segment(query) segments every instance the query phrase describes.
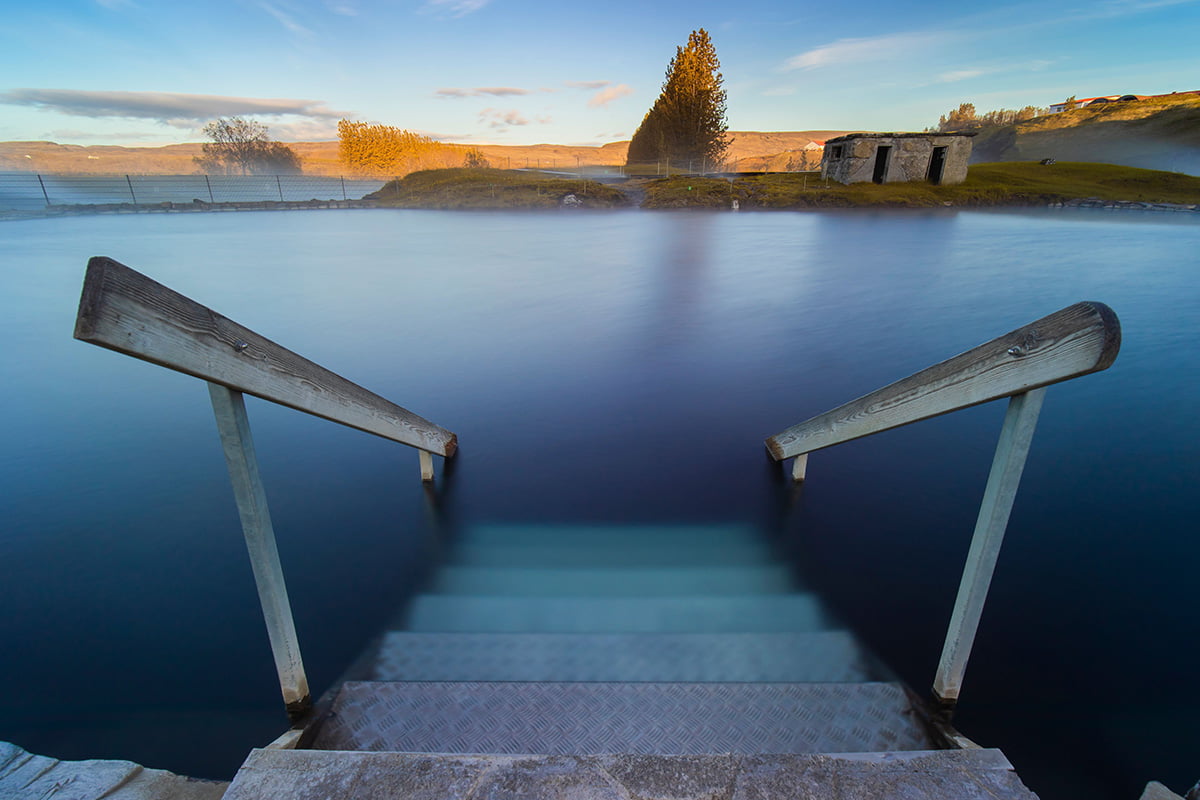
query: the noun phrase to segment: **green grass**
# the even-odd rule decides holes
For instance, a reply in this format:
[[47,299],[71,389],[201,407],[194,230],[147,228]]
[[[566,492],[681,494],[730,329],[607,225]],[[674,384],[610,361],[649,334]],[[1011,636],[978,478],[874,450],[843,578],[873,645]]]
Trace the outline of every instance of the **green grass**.
[[630,205],[629,195],[644,190],[643,209],[693,208],[728,209],[736,199],[741,209],[790,209],[872,207],[918,208],[1043,205],[1079,199],[1185,204],[1200,204],[1200,177],[1107,164],[1064,162],[1044,166],[1036,162],[1002,162],[971,166],[965,183],[949,186],[933,186],[923,182],[883,184],[863,183],[848,185],[822,181],[817,173],[774,173],[735,179],[680,177],[630,180],[628,194],[613,186],[580,179],[566,179],[538,173],[485,169],[449,169],[418,172],[389,183],[368,198],[386,207],[464,209],[531,209],[560,207],[565,196],[573,193],[585,207],[610,208]]
[[460,169],[423,170],[387,183],[378,191],[365,197],[387,207],[454,209],[535,209],[560,207],[565,196],[573,194],[583,207],[608,208],[628,205],[629,201],[625,194],[611,186],[588,180],[556,178],[537,173],[490,169]]
[[860,207],[904,207],[1040,205],[1084,198],[1182,204],[1200,204],[1200,178],[1181,174],[1104,164],[1062,162],[1044,166],[1036,162],[1006,162],[971,166],[965,183],[949,186],[933,186],[923,182],[882,184],[862,183],[847,185],[822,181],[817,173],[777,173],[738,179],[731,184],[728,180],[693,178],[669,178],[647,183],[644,208],[729,208],[733,199],[737,199],[741,208],[786,209]]

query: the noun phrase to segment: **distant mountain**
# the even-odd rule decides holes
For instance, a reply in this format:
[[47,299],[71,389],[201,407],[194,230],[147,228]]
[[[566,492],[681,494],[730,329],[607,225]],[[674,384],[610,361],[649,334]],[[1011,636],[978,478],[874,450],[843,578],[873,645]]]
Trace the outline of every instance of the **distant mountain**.
[[[40,141],[0,142],[0,172],[15,171],[55,174],[190,174],[199,172],[193,159],[201,154],[201,143],[191,143],[152,147],[86,146]],[[847,132],[818,130],[794,132],[730,132],[729,160],[735,169],[744,171],[797,169],[805,153],[819,167],[820,150],[804,149],[814,141],[819,142]],[[624,165],[629,142],[621,141],[593,147],[544,144],[521,146],[475,145],[494,168],[573,168],[579,165],[615,166]],[[304,173],[311,175],[342,175],[347,171],[338,159],[338,141],[286,143],[300,156]]]
[[1103,103],[1036,118],[1020,124],[984,130],[974,140],[972,163],[1004,161],[1031,161],[1053,158],[1057,160],[1107,163],[1200,175],[1200,93],[1191,92],[1137,100]]

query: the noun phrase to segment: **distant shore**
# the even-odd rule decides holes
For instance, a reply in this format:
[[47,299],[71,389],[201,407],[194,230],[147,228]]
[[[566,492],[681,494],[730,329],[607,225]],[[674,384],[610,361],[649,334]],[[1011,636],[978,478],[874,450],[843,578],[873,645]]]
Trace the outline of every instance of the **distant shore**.
[[1193,212],[1200,211],[1200,177],[1103,164],[1065,163],[1044,166],[1033,161],[975,165],[964,184],[937,187],[926,183],[859,184],[845,185],[823,181],[817,173],[774,173],[744,176],[678,176],[667,178],[637,178],[606,182],[533,172],[480,169],[453,169],[419,172],[388,183],[375,192],[354,200],[259,201],[253,202],[183,202],[53,205],[37,210],[0,212],[0,220],[94,214],[178,213],[289,210],[386,208],[461,210],[609,209],[812,210],[826,209],[1064,207]]

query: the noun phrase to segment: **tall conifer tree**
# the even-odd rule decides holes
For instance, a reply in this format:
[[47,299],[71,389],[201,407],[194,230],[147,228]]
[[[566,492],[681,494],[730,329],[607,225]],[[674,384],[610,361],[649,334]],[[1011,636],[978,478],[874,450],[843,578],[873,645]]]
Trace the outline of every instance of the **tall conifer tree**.
[[714,167],[722,161],[727,147],[726,100],[720,64],[708,34],[703,28],[691,33],[686,46],[678,48],[668,67],[661,92],[632,138],[627,157],[627,164],[663,162],[669,165],[698,169]]

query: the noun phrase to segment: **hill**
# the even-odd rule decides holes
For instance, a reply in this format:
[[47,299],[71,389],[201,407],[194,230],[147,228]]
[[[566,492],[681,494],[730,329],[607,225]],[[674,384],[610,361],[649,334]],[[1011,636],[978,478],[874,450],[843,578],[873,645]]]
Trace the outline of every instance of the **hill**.
[[1105,103],[1036,118],[1019,124],[984,130],[974,140],[972,162],[1060,160],[1098,162],[1200,175],[1200,93],[1183,93],[1131,101]]
[[[40,141],[19,142],[0,142],[0,172],[36,172],[48,174],[142,174],[179,175],[199,172],[193,159],[202,153],[200,142],[152,147],[87,146]],[[476,145],[493,167],[566,169],[581,166],[617,166],[624,165],[628,140],[595,147],[543,144],[522,146]],[[742,171],[766,169],[768,164],[780,162],[779,170],[784,168],[789,156],[795,159],[807,144],[841,135],[844,131],[760,132],[730,132],[729,157],[735,168]],[[328,141],[287,143],[301,158],[303,173],[310,175],[344,175],[348,172],[338,159],[338,142]]]

